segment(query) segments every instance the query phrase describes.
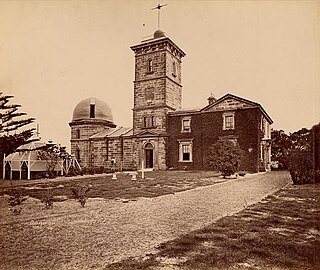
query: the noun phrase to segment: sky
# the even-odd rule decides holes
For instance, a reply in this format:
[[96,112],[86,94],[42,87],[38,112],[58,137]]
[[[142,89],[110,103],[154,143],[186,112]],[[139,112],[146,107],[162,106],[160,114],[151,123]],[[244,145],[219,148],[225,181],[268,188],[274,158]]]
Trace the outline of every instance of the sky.
[[[111,107],[115,123],[119,126],[131,127],[132,123],[134,68],[134,54],[129,47],[140,43],[142,39],[153,34],[157,27],[157,11],[151,9],[157,5],[158,1],[129,0],[81,1],[10,1],[0,0],[0,92],[13,95],[12,103],[21,104],[21,110],[27,113],[28,117],[36,118],[35,126],[39,124],[42,141],[52,140],[70,148],[70,123],[74,107],[82,100],[89,97],[95,97],[104,101]],[[168,5],[161,9],[160,27],[186,54],[182,61],[183,107],[198,107],[205,106],[211,93],[217,98],[229,93],[260,103],[274,121],[273,128],[283,130],[288,133],[298,130],[304,127],[309,128],[320,122],[320,1],[225,1],[167,0],[159,3]]]

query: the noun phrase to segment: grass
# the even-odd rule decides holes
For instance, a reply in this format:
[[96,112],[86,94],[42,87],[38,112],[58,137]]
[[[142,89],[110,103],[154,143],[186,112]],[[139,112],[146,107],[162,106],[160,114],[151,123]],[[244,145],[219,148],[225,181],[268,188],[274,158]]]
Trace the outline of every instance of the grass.
[[251,206],[232,216],[225,217],[206,227],[182,236],[174,240],[161,244],[156,254],[150,254],[143,258],[132,258],[109,265],[105,269],[320,269],[320,185],[304,185],[302,186],[289,186],[255,205]]
[[[74,179],[64,178],[64,180],[39,182],[25,181],[16,180],[12,181],[14,187],[22,189],[23,195],[28,195],[38,199],[42,199],[44,193],[44,189],[52,188],[55,196],[67,196],[68,198],[72,198],[71,188],[78,188],[91,184],[92,188],[89,193],[89,197],[97,197],[109,199],[121,198],[128,199],[135,199],[139,197],[155,197],[195,188],[195,187],[209,185],[225,181],[228,179],[217,178],[220,174],[216,172],[185,172],[170,171],[166,172],[145,172],[145,179],[141,179],[141,175],[137,181],[132,181],[131,176],[123,173],[117,174],[117,180],[112,180],[112,175],[90,176],[83,178],[78,178]],[[6,194],[10,193],[11,188],[8,184],[0,183],[0,195]]]

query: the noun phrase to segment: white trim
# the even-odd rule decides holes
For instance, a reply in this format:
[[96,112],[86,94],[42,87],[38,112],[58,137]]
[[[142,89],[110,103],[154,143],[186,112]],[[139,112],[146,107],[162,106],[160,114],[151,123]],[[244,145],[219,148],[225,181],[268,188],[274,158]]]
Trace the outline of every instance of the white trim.
[[[192,139],[186,140],[178,140],[179,144],[179,162],[184,162],[188,163],[193,162],[193,141]],[[183,160],[183,146],[188,146],[189,148],[189,160]]]
[[[190,133],[191,131],[191,116],[185,116],[181,118],[181,133]],[[184,129],[184,123],[185,121],[189,121],[189,129]]]
[[[222,114],[223,120],[223,130],[234,130],[235,128],[235,112],[233,111],[228,111],[230,112],[225,112]],[[230,117],[231,115],[233,118],[232,117],[233,121],[233,126],[231,127],[226,127],[226,117]]]

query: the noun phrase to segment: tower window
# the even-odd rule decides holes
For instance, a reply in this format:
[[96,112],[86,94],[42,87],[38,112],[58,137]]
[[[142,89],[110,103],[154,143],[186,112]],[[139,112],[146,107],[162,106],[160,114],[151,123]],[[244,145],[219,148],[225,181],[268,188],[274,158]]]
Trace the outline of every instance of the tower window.
[[81,130],[77,129],[76,134],[76,139],[80,139],[80,131]]
[[90,118],[95,118],[95,104],[90,104]]
[[153,62],[150,58],[147,63],[147,72],[153,72]]
[[145,89],[145,99],[148,101],[152,101],[154,98],[154,88],[152,87]]
[[177,75],[176,64],[177,63],[173,62],[173,70],[172,74],[175,78]]
[[156,121],[154,116],[150,116],[146,117],[143,117],[143,127],[147,127],[145,128],[151,127],[155,127],[156,125]]
[[155,118],[153,115],[151,118],[151,123],[154,128],[156,125]]

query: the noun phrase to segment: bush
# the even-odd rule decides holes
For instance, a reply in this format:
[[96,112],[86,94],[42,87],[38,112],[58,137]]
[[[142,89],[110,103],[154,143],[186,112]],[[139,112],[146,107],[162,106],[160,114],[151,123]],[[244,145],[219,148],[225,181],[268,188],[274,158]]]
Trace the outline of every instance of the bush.
[[300,149],[296,149],[291,152],[289,160],[289,171],[294,185],[295,184],[302,184],[313,183],[316,175],[316,171],[313,168],[313,160],[312,153],[313,152]]
[[244,171],[240,171],[239,170],[238,175],[244,177],[246,174],[246,172]]
[[44,192],[41,202],[44,203],[46,208],[49,209],[51,208],[52,210],[53,206],[54,198],[53,191],[52,189],[48,189]]
[[20,206],[26,199],[27,201],[27,197],[23,196],[22,191],[19,189],[11,189],[10,196],[8,200],[8,204],[13,208],[10,208],[13,214],[19,215],[21,213],[22,209]]
[[86,203],[88,196],[88,192],[91,190],[92,186],[90,185],[83,187],[76,189],[78,188],[71,188],[72,193],[74,198],[75,199],[79,202],[82,207],[84,207]]
[[220,171],[224,177],[229,176],[235,173],[239,169],[240,163],[244,153],[240,148],[238,144],[236,144],[232,141],[226,140],[220,140],[210,147],[207,163],[211,169]]

